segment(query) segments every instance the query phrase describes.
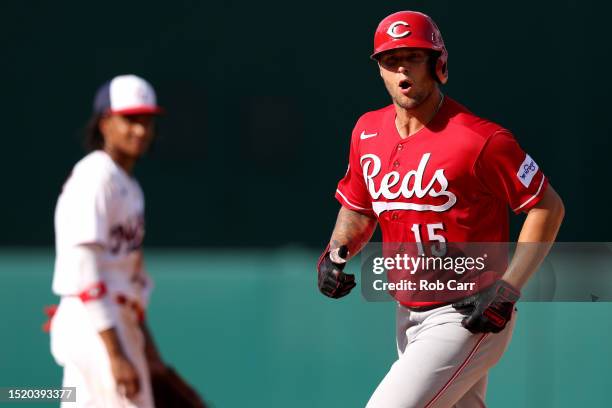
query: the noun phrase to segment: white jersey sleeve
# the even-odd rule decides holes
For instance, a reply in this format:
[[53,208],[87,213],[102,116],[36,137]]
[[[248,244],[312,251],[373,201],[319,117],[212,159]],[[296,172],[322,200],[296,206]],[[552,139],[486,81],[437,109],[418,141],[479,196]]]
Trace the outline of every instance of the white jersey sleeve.
[[61,226],[61,242],[66,245],[93,244],[108,245],[109,226],[112,202],[112,187],[110,177],[100,172],[96,172],[86,168],[83,172],[74,174],[66,185],[58,203],[58,211],[56,215],[57,228]]

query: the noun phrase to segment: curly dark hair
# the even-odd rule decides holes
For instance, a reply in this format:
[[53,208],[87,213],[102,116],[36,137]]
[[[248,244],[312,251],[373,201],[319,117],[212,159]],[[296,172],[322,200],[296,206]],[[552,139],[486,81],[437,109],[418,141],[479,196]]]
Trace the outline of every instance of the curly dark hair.
[[85,149],[89,152],[97,150],[103,149],[104,145],[104,138],[99,128],[99,124],[102,114],[94,113],[87,123],[84,131],[85,135],[84,144]]

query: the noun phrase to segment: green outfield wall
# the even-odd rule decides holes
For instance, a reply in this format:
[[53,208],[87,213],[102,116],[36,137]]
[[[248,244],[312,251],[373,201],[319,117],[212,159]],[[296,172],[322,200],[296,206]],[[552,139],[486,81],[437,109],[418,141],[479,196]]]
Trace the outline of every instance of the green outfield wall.
[[[363,300],[358,291],[339,301],[325,298],[317,292],[313,264],[319,254],[297,248],[267,251],[239,250],[199,251],[191,250],[161,250],[148,252],[147,264],[156,284],[148,319],[163,356],[184,374],[215,407],[320,408],[363,406],[396,357],[394,335],[394,307],[392,303],[370,303]],[[612,328],[611,303],[519,303],[519,314],[513,342],[499,364],[491,371],[487,401],[492,408],[564,408],[585,407],[602,408],[612,406],[610,367]],[[56,301],[50,292],[53,256],[50,250],[0,251],[0,273],[4,280],[0,288],[1,331],[0,364],[0,385],[25,387],[61,385],[61,372],[49,353],[48,335],[39,330],[43,321],[42,306]],[[357,265],[349,265],[349,271],[358,273]]]

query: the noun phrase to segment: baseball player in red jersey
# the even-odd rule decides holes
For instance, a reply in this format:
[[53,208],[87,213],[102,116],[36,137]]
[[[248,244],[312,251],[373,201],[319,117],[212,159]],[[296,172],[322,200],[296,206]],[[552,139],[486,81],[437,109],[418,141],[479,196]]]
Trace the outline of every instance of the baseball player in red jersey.
[[[338,185],[336,197],[342,206],[329,244],[318,262],[318,281],[320,292],[335,299],[347,295],[355,285],[354,276],[343,272],[346,261],[359,252],[370,239],[377,223],[382,230],[383,242],[396,243],[508,242],[508,208],[527,215],[518,239],[519,243],[550,243],[554,241],[564,215],[563,203],[535,161],[521,149],[509,130],[475,115],[440,91],[440,86],[448,81],[448,54],[439,30],[431,18],[419,12],[401,11],[384,18],[376,29],[372,59],[378,63],[380,74],[392,100],[392,105],[361,115],[352,133],[348,171]],[[501,357],[511,337],[515,302],[519,299],[521,289],[543,259],[549,245],[540,245],[538,251],[517,251],[501,278],[455,302],[400,300],[397,311],[397,342],[399,357],[371,396],[367,408],[484,407],[488,371]]]

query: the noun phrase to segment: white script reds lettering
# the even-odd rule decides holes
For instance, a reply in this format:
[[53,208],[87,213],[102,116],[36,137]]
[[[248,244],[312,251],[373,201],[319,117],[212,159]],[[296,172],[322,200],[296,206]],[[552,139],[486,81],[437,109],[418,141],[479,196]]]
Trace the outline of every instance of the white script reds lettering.
[[[360,160],[366,185],[373,200],[373,209],[378,215],[381,211],[398,209],[409,210],[443,212],[452,207],[458,201],[454,193],[447,191],[448,181],[444,174],[444,169],[437,169],[429,182],[423,188],[423,178],[431,153],[424,153],[417,169],[408,171],[402,178],[399,172],[392,171],[384,175],[377,191],[374,180],[381,170],[381,162],[378,156],[371,154],[363,155]],[[436,205],[411,202],[376,202],[381,195],[388,200],[394,200],[402,196],[407,199],[415,197],[420,199],[428,195],[432,197],[447,197],[446,202]],[[399,184],[396,190],[391,190]]]

